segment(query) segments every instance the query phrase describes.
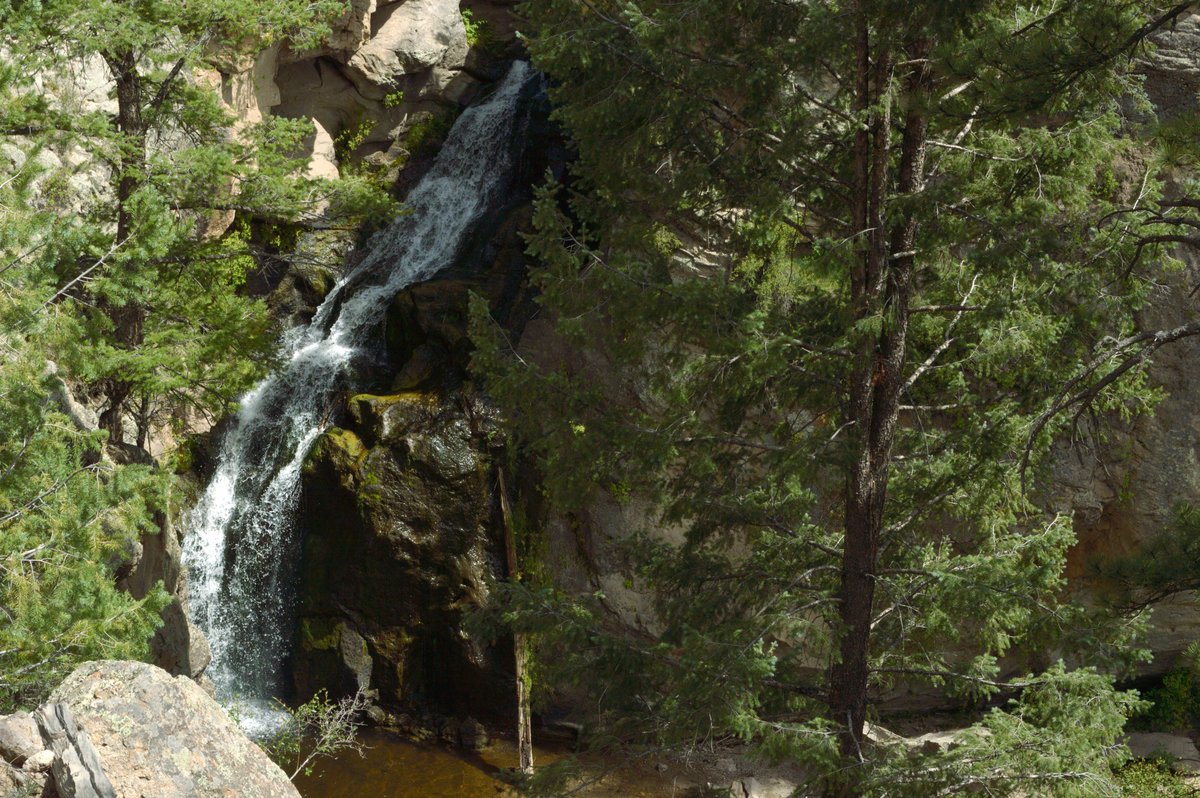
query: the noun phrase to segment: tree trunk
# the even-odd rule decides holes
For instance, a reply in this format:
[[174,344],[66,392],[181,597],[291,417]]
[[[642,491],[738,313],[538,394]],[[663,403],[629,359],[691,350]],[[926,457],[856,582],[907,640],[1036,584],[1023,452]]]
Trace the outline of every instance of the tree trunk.
[[[120,248],[132,236],[134,224],[129,202],[141,184],[139,173],[145,156],[146,136],[141,110],[142,102],[142,88],[135,55],[127,50],[103,55],[115,83],[118,107],[117,126],[121,135],[120,150],[118,159],[116,247]],[[145,307],[139,301],[128,300],[119,304],[104,300],[99,305],[113,325],[113,341],[117,348],[132,350],[141,345],[144,339]],[[133,390],[132,382],[116,375],[106,380],[102,387],[107,402],[100,418],[100,426],[109,432],[109,441],[119,443],[124,441],[122,418],[124,405]]]
[[[517,710],[517,729],[519,768],[521,772],[528,775],[534,772],[531,724],[530,699],[528,694],[527,671],[527,641],[525,635],[519,632],[514,632],[513,640]],[[498,476],[501,507],[505,528],[505,539],[508,576],[511,581],[517,579],[519,573],[511,511],[503,471],[499,469]]]
[[[868,241],[850,278],[856,318],[881,317],[881,332],[860,344],[848,391],[847,415],[855,457],[847,475],[844,514],[844,544],[839,595],[840,655],[830,670],[829,705],[832,720],[839,726],[839,749],[843,757],[852,762],[862,761],[870,665],[870,637],[879,549],[883,532],[891,456],[905,378],[906,346],[917,218],[910,213],[887,229],[885,209],[889,193],[903,195],[916,193],[922,188],[927,129],[923,102],[910,103],[904,122],[899,168],[892,187],[890,163],[891,118],[888,106],[877,109],[868,126],[856,136],[856,233]],[[857,109],[864,112],[888,90],[893,62],[886,46],[873,54],[865,13],[859,10]],[[927,64],[928,43],[919,43],[906,60],[916,63],[905,84],[909,99],[928,94],[930,77]],[[827,795],[856,795],[852,776],[826,788]]]

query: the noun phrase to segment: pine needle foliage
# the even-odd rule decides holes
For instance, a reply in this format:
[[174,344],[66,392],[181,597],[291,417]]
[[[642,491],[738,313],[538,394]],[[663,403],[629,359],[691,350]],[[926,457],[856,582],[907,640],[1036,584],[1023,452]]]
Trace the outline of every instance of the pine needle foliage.
[[169,480],[146,466],[117,466],[99,456],[104,434],[84,431],[61,411],[62,380],[48,366],[59,309],[42,307],[53,282],[40,260],[29,255],[45,242],[54,215],[37,211],[32,188],[38,173],[30,169],[6,174],[0,185],[0,336],[0,516],[0,712],[35,705],[81,661],[104,658],[143,659],[168,597],[160,587],[140,601],[117,589],[114,574],[134,540],[157,531],[156,516],[166,509]]
[[[44,202],[56,204],[61,216],[41,255],[54,268],[53,302],[75,302],[77,311],[62,323],[60,343],[62,365],[105,398],[101,424],[115,443],[128,437],[124,420],[139,402],[180,415],[197,410],[218,417],[229,409],[231,400],[268,366],[275,341],[264,305],[240,295],[248,273],[257,266],[253,243],[231,219],[354,225],[395,210],[386,193],[355,178],[342,184],[305,178],[302,139],[312,131],[309,121],[269,118],[257,124],[238,123],[220,101],[221,81],[250,68],[261,49],[287,38],[298,49],[317,44],[346,5],[342,0],[287,0],[265,4],[240,0],[204,0],[197,2],[42,0],[0,8],[1,42],[13,66],[38,80],[0,111],[0,131],[20,134],[64,160],[63,192],[40,192]],[[100,187],[81,197],[75,174],[93,175]]]
[[[592,697],[594,740],[686,746],[732,737],[753,743],[768,757],[802,762],[822,795],[934,796],[970,789],[996,794],[1075,796],[1119,794],[1109,767],[1124,757],[1116,739],[1137,698],[1113,689],[1113,676],[1138,657],[1135,622],[1115,622],[1068,600],[1062,569],[1074,538],[1070,517],[1044,510],[1024,490],[1023,459],[1035,486],[1047,475],[1049,446],[1070,420],[1039,422],[1059,387],[1110,337],[1128,332],[1147,283],[1127,267],[1135,240],[1126,227],[1098,224],[1113,209],[1158,198],[1161,162],[1122,110],[1146,108],[1125,57],[1171,17],[1169,6],[1118,0],[1086,3],[691,0],[547,0],[529,6],[533,62],[555,81],[556,116],[579,151],[569,184],[541,192],[529,241],[551,338],[527,349],[504,338],[476,306],[477,362],[557,508],[576,511],[602,492],[649,507],[644,529],[629,542],[630,582],[654,597],[654,621],[634,630],[608,609],[603,596],[568,596],[547,585],[502,586],[500,620],[542,637],[547,680],[577,683]],[[930,687],[988,709],[957,746],[933,755],[871,741],[864,731],[877,701],[897,689]],[[1100,396],[1096,409],[1128,417],[1152,406],[1155,394],[1136,371]]]
[[[116,575],[140,536],[157,533],[171,487],[171,475],[150,465],[119,465],[111,459],[143,461],[150,412],[180,420],[200,411],[216,418],[269,364],[275,338],[264,304],[242,295],[247,275],[258,266],[250,222],[311,223],[354,225],[392,211],[395,204],[381,190],[352,179],[338,185],[306,178],[300,143],[311,127],[302,121],[270,119],[258,125],[237,124],[219,100],[220,76],[248,69],[256,52],[287,37],[298,49],[316,45],[346,5],[342,0],[203,0],[186,2],[83,0],[0,1],[0,321],[0,710],[37,703],[79,661],[100,658],[143,658],[167,597],[160,587],[138,602],[116,588]],[[99,432],[71,406],[67,385],[101,402]]]

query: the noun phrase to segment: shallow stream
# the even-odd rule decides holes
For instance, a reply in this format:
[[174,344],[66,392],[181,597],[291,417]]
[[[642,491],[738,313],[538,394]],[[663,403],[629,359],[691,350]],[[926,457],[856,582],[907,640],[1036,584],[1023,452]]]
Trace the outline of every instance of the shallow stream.
[[[367,728],[359,736],[365,747],[363,756],[350,752],[317,762],[310,776],[299,776],[295,782],[303,798],[508,798],[517,794],[500,776],[502,770],[517,765],[517,748],[512,740],[496,738],[482,754],[464,754],[440,746],[416,744],[388,733]],[[683,798],[698,784],[719,778],[710,768],[682,767],[678,762],[658,763],[655,758],[590,761],[585,768],[591,780],[602,773],[606,776],[577,793],[577,798]],[[535,763],[548,763],[567,755],[565,747],[535,746]]]
[[484,798],[510,794],[506,784],[496,776],[501,768],[516,765],[517,757],[515,746],[510,741],[496,741],[481,755],[460,754],[440,747],[420,745],[383,733],[366,730],[361,737],[365,746],[362,757],[352,752],[317,762],[310,776],[297,776],[296,784],[304,798]]

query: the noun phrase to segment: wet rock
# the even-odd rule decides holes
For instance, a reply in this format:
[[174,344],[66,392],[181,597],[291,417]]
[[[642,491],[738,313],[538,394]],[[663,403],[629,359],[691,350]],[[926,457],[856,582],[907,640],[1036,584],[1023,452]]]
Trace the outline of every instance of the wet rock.
[[490,741],[485,727],[478,721],[473,718],[468,717],[459,724],[458,731],[458,743],[464,749],[476,752],[482,751],[488,746]]
[[156,666],[138,662],[100,661],[82,664],[51,695],[50,702],[68,706],[80,730],[87,735],[116,794],[126,798],[298,798],[299,794],[282,771],[236,727],[221,707],[190,679],[172,676]]
[[[385,396],[359,395],[350,400],[349,429],[331,428],[315,447],[305,468],[303,522],[306,529],[301,581],[300,634],[292,671],[300,701],[324,686],[334,695],[350,692],[357,667],[348,654],[360,651],[370,660],[370,681],[385,706],[428,703],[455,713],[506,704],[510,694],[490,649],[462,631],[463,612],[485,600],[488,582],[502,560],[500,543],[492,535],[495,507],[487,430],[494,424],[490,412],[477,400],[415,393]],[[365,649],[345,645],[344,640],[362,640]]]
[[442,346],[435,342],[426,342],[417,346],[412,355],[395,377],[391,387],[393,391],[409,391],[429,384],[432,378],[440,372],[441,366],[448,361],[448,353]]
[[444,718],[439,721],[437,729],[438,737],[442,743],[453,746],[459,744],[459,734],[457,726],[453,719],[448,718]]
[[347,622],[324,618],[304,618],[300,628],[300,647],[308,667],[296,674],[295,683],[300,694],[306,698],[324,688],[337,696],[351,695],[370,684],[374,663],[366,640]]
[[5,761],[19,766],[30,757],[45,748],[36,721],[28,712],[18,712],[8,716],[0,717],[0,755]]

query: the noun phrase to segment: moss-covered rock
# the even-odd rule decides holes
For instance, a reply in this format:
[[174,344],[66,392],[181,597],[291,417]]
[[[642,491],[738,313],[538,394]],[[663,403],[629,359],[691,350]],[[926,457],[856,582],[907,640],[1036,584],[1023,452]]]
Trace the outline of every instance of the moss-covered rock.
[[324,435],[306,462],[302,519],[307,531],[301,579],[299,638],[293,668],[297,699],[304,700],[322,686],[334,693],[352,691],[361,675],[370,673],[371,686],[380,690],[380,702],[397,706],[430,703],[447,712],[502,706],[510,693],[489,649],[462,632],[462,613],[486,599],[488,581],[503,558],[501,531],[496,518],[489,439],[493,419],[481,403],[458,394],[450,397],[410,392],[393,395],[358,395],[349,400],[346,427],[332,429]]

